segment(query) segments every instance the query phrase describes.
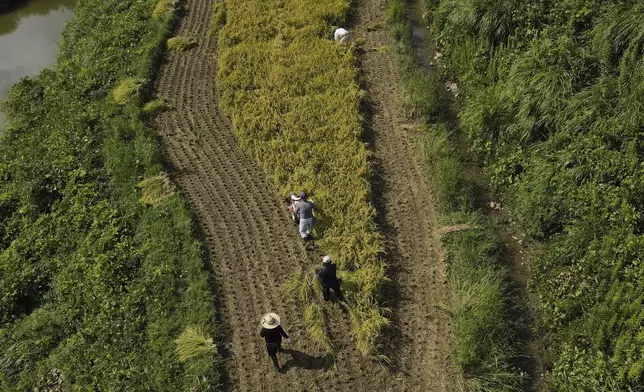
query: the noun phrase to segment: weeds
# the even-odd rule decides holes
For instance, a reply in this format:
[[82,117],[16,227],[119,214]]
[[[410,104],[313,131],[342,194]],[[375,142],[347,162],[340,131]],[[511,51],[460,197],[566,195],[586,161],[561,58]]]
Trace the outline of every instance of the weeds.
[[197,41],[191,38],[183,37],[172,37],[167,40],[167,46],[169,50],[173,51],[184,52],[193,48],[197,45]]
[[475,211],[475,189],[464,170],[454,145],[454,137],[448,124],[438,122],[447,106],[447,100],[437,77],[422,67],[411,44],[406,4],[403,0],[393,0],[390,4],[388,16],[394,37],[397,41],[403,81],[407,87],[409,103],[416,113],[428,121],[428,125],[414,126],[409,132],[420,133],[423,156],[432,190],[436,197],[445,227],[440,233],[447,252],[449,288],[449,298],[447,303],[440,306],[451,316],[453,336],[452,359],[459,368],[462,388],[469,392],[506,391],[520,391],[523,385],[524,375],[512,366],[517,356],[516,327],[512,322],[510,294],[505,282],[508,278],[508,272],[502,267],[497,240],[486,221]]

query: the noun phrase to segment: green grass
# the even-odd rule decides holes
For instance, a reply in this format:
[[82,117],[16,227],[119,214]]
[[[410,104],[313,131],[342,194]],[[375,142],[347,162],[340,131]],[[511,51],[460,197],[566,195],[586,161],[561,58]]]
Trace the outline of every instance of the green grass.
[[512,366],[521,352],[516,336],[517,326],[521,321],[512,319],[511,309],[514,305],[507,283],[509,277],[501,259],[500,242],[490,224],[473,206],[475,193],[449,137],[448,128],[443,124],[434,124],[427,127],[422,143],[430,184],[435,191],[442,214],[442,224],[446,226],[466,225],[470,228],[447,233],[443,239],[447,254],[449,289],[449,300],[446,306],[451,316],[454,339],[453,360],[461,371],[465,390],[475,392],[500,391],[520,391],[523,385],[523,374]]
[[401,66],[401,75],[408,93],[408,105],[429,124],[415,127],[409,131],[420,135],[420,144],[431,189],[435,195],[441,218],[441,223],[447,227],[461,226],[465,229],[448,232],[443,238],[448,266],[449,295],[448,300],[443,306],[452,319],[453,344],[451,358],[459,370],[457,387],[469,392],[514,391],[522,390],[524,380],[521,372],[513,366],[519,354],[519,347],[516,340],[516,326],[510,311],[513,305],[507,284],[508,272],[504,267],[501,257],[499,241],[489,223],[476,210],[475,187],[465,171],[458,151],[454,148],[455,136],[449,124],[441,122],[448,108],[448,102],[442,91],[441,81],[422,67],[411,41],[411,31],[408,19],[406,2],[402,0],[392,0],[388,9],[388,18],[393,36],[398,44],[397,51]]
[[218,81],[222,107],[232,121],[241,144],[264,168],[281,194],[304,188],[318,204],[317,223],[318,244],[337,261],[340,271],[355,283],[347,290],[346,299],[357,308],[352,327],[363,355],[374,355],[380,326],[384,325],[384,312],[378,308],[382,283],[385,279],[385,266],[379,255],[384,248],[374,222],[375,212],[371,204],[370,169],[367,159],[367,151],[362,141],[362,119],[358,106],[364,94],[358,87],[353,46],[339,45],[330,38],[331,26],[344,24],[349,7],[348,0],[314,1],[243,0],[226,2],[214,11],[214,31],[218,36]]
[[641,332],[640,306],[644,293],[641,256],[644,251],[641,212],[644,208],[641,133],[644,122],[643,4],[639,2],[600,2],[592,5],[578,1],[545,3],[500,1],[496,2],[444,0],[436,6],[434,29],[443,50],[442,69],[459,83],[461,103],[458,115],[470,148],[484,165],[489,181],[505,200],[505,204],[533,243],[530,286],[538,298],[540,321],[547,337],[546,388],[559,391],[596,390],[637,390],[644,382],[644,341],[637,339]]
[[4,108],[9,121],[0,143],[0,350],[0,390],[47,390],[53,378],[61,390],[121,390],[138,391],[161,390],[211,390],[219,384],[218,354],[210,349],[182,364],[172,342],[190,325],[209,337],[218,337],[209,278],[203,263],[201,245],[196,241],[188,210],[167,179],[154,131],[144,124],[142,106],[150,87],[141,82],[154,80],[154,72],[175,16],[170,13],[153,18],[154,0],[90,0],[78,3],[60,43],[56,71],[47,70],[14,86]]

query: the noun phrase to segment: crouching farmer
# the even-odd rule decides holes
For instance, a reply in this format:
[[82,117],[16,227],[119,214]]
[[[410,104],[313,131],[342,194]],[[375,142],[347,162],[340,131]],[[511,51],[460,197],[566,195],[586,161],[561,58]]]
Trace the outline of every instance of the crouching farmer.
[[276,370],[280,371],[281,369],[278,362],[277,355],[278,351],[281,351],[281,347],[282,337],[286,338],[286,342],[290,344],[290,339],[280,324],[280,317],[274,313],[268,313],[261,317],[261,327],[260,336],[265,339],[268,354],[272,361]]
[[330,256],[323,256],[323,266],[317,273],[318,278],[321,284],[323,291],[323,297],[325,301],[328,301],[330,296],[330,291],[333,290],[338,301],[343,301],[343,296],[341,292],[340,285],[340,281],[337,277],[337,267],[335,263],[332,263]]
[[314,224],[313,209],[316,207],[313,203],[307,200],[307,195],[303,190],[299,196],[299,200],[294,203],[294,209],[295,213],[299,216],[299,231],[302,239],[307,240],[311,238],[312,230]]

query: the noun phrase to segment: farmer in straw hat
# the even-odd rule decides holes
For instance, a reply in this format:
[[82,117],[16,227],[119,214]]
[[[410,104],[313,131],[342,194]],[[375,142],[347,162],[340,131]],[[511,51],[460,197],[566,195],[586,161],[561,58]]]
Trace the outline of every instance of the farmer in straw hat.
[[330,296],[330,290],[333,290],[336,296],[339,301],[343,301],[343,296],[340,289],[340,281],[337,277],[337,266],[332,261],[328,255],[323,257],[323,267],[317,273],[318,278],[322,286],[323,290],[323,297],[325,301],[328,301]]
[[280,317],[276,314],[271,312],[262,316],[260,323],[262,328],[259,335],[265,339],[267,351],[277,371],[281,371],[277,357],[277,352],[281,350],[282,337],[286,338],[286,342],[290,344],[290,337],[285,332],[280,324]]

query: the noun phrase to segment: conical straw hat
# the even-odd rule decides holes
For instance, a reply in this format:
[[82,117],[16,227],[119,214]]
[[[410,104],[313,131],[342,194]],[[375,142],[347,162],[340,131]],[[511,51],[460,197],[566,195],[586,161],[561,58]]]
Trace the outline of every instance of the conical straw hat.
[[270,312],[262,316],[260,323],[263,328],[269,329],[273,329],[280,325],[280,316],[274,313]]

